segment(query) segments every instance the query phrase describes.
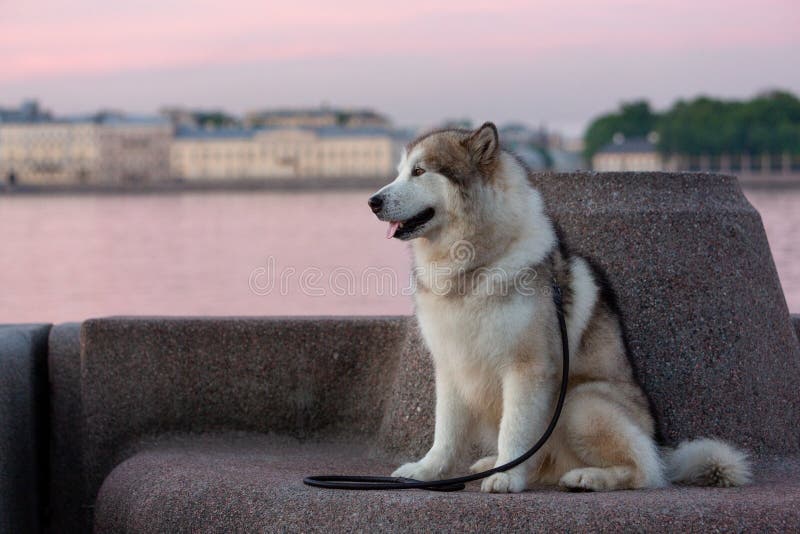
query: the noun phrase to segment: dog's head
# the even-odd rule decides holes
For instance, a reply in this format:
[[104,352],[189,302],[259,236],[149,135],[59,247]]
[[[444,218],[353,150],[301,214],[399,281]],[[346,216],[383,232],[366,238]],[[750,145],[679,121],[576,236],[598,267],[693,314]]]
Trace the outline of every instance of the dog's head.
[[432,237],[446,227],[453,228],[476,214],[469,213],[470,200],[480,196],[479,191],[490,186],[499,163],[501,153],[497,129],[494,124],[487,122],[474,131],[464,130],[439,130],[421,137],[410,143],[404,152],[398,167],[398,177],[369,198],[369,206],[379,219],[389,223],[387,237],[408,240],[420,237]]

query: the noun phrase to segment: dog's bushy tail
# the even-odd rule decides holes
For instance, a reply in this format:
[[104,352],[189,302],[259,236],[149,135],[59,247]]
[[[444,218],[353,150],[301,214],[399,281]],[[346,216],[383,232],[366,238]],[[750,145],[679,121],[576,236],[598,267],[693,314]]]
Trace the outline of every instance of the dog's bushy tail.
[[729,487],[747,485],[752,480],[752,471],[751,464],[746,453],[722,441],[714,439],[703,438],[684,442],[674,449],[666,451],[664,456],[667,476],[670,481],[675,483],[702,486]]

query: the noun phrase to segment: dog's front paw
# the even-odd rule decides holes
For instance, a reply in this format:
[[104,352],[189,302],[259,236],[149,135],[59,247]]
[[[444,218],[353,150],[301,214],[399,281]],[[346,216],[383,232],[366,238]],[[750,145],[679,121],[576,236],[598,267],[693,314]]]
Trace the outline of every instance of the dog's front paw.
[[396,477],[408,478],[423,481],[427,481],[441,479],[444,471],[444,469],[438,466],[434,466],[427,462],[420,461],[418,462],[412,462],[404,464],[394,471],[391,476]]
[[526,490],[526,482],[524,478],[513,473],[501,472],[490,476],[483,481],[481,485],[481,491],[492,493],[518,493]]

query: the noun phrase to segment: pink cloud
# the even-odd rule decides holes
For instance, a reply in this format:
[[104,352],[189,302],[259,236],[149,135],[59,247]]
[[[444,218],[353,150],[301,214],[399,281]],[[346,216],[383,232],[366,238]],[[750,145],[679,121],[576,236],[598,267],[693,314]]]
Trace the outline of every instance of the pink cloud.
[[18,2],[13,6],[0,5],[0,82],[118,71],[269,60],[346,57],[350,58],[406,55],[435,56],[458,62],[475,58],[525,57],[585,49],[585,54],[640,54],[649,51],[679,50],[696,53],[711,49],[759,48],[799,43],[800,16],[794,0],[754,2],[713,0],[704,2],[653,0],[645,3],[626,0],[599,2],[585,0],[524,2],[465,0],[437,3],[409,0],[400,4],[358,0],[335,2],[300,0],[278,5],[252,0],[213,2],[201,0],[144,1],[135,5],[97,0]]

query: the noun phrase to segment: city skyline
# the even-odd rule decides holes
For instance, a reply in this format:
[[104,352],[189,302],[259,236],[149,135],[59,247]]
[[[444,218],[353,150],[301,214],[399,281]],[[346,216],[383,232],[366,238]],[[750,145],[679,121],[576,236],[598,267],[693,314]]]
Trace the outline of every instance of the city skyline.
[[153,113],[165,105],[226,109],[237,114],[264,107],[310,107],[326,102],[336,106],[374,108],[388,114],[397,124],[422,126],[448,119],[519,121],[535,126],[542,124],[571,136],[580,135],[588,121],[623,101],[643,97],[662,109],[675,100],[705,94],[726,98],[746,98],[765,89],[781,88],[800,93],[800,69],[798,65],[800,11],[791,1],[745,2],[650,2],[644,6],[616,0],[599,4],[584,0],[567,2],[447,2],[432,6],[413,0],[399,8],[359,1],[331,4],[303,1],[277,7],[249,1],[229,2],[222,7],[209,2],[142,2],[135,6],[111,5],[94,0],[75,2],[48,0],[35,4],[0,2],[0,95],[7,106],[29,97],[37,98],[58,114],[75,114],[109,107],[136,113]]

